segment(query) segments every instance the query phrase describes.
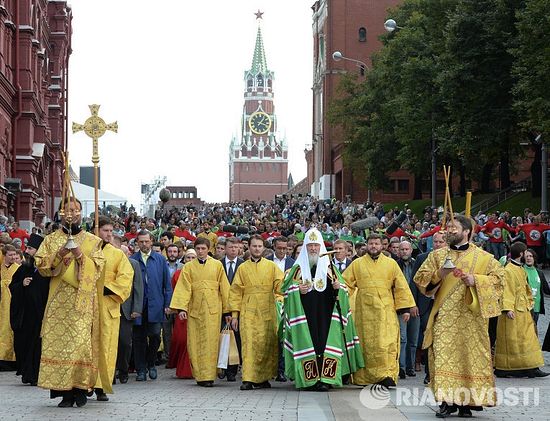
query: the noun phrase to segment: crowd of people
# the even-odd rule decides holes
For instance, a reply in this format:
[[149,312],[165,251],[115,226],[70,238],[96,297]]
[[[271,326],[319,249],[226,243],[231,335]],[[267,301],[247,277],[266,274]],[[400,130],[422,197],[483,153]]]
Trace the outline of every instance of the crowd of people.
[[[425,380],[442,406],[436,415],[443,418],[453,413],[469,417],[472,411],[496,404],[496,395],[472,393],[493,387],[496,377],[544,377],[542,351],[550,351],[550,335],[547,331],[542,350],[537,335],[538,314],[544,314],[544,294],[550,294],[550,287],[541,269],[548,263],[550,228],[545,215],[535,215],[528,209],[519,217],[506,212],[479,213],[473,219],[453,214],[442,227],[440,210],[428,208],[416,216],[408,206],[386,210],[382,204],[315,200],[309,196],[300,198],[278,198],[274,201],[217,204],[158,211],[156,218],[138,216],[132,208],[100,217],[97,228],[80,215],[80,201],[69,202],[75,218],[69,225],[61,211],[61,220],[25,231],[7,217],[0,215],[1,267],[0,315],[0,360],[3,369],[15,369],[24,383],[50,389],[52,397],[62,397],[59,407],[83,406],[94,391],[98,401],[106,401],[114,383],[126,384],[134,371],[136,381],[156,380],[158,364],[174,369],[178,378],[194,378],[199,386],[212,387],[217,377],[234,383],[241,368],[241,391],[272,387],[270,381],[293,381],[297,388],[324,392],[335,386],[376,384],[388,388],[424,370]],[[238,363],[220,364],[220,330],[232,330],[238,352]],[[467,397],[454,393],[463,387],[473,391]]]

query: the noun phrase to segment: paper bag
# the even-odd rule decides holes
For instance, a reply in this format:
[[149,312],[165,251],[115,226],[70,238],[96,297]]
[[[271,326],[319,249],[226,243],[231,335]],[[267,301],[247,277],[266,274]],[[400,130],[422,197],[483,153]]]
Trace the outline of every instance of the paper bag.
[[239,365],[240,361],[239,354],[236,341],[234,332],[233,330],[229,330],[229,348],[228,361],[228,365]]
[[219,350],[217,368],[227,369],[228,361],[229,357],[230,343],[230,332],[232,331],[225,329],[220,332],[219,346]]

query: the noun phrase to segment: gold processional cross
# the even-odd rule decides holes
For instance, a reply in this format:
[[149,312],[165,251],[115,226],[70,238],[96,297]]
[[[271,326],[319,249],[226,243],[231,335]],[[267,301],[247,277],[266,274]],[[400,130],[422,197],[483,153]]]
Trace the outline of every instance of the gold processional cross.
[[83,130],[88,137],[92,138],[93,144],[93,149],[92,162],[94,166],[94,182],[95,204],[95,233],[97,236],[99,232],[98,219],[99,215],[98,178],[98,165],[100,160],[98,150],[98,139],[104,135],[107,130],[117,133],[118,129],[118,125],[116,121],[110,124],[106,124],[102,118],[98,116],[100,105],[94,104],[89,106],[92,115],[87,119],[83,125],[73,122],[72,125],[72,130],[73,134]]

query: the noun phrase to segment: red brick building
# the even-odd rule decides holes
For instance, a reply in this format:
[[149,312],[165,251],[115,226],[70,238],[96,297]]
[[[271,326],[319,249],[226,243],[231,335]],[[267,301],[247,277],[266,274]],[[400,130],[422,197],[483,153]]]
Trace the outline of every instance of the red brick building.
[[275,113],[273,84],[274,80],[274,72],[268,70],[261,29],[258,25],[256,40],[251,68],[244,73],[244,101],[240,139],[234,137],[231,141],[229,152],[229,193],[230,201],[253,200],[273,200],[276,195],[284,193],[288,190],[288,149],[285,139],[279,141],[277,131],[277,118]]
[[341,75],[347,72],[362,73],[362,69],[353,62],[344,60],[336,62],[331,55],[338,50],[346,57],[364,62],[370,66],[370,56],[382,46],[377,37],[384,32],[383,24],[387,17],[387,9],[399,4],[401,0],[348,0],[344,2],[336,0],[318,0],[313,4],[314,68],[313,97],[313,121],[312,148],[305,153],[308,169],[308,182],[312,196],[324,199],[334,197],[342,199],[349,195],[355,200],[367,199],[367,190],[360,181],[353,177],[350,169],[345,168],[343,160],[343,140],[340,130],[328,124],[325,114],[336,95]]
[[61,176],[63,165],[61,154],[65,147],[66,128],[68,59],[71,52],[70,44],[72,12],[66,1],[28,0],[0,0],[0,214],[11,214],[27,228],[41,221],[44,215],[54,216],[54,198],[61,195]]
[[[360,66],[349,60],[335,61],[332,56],[335,51],[339,51],[345,57],[363,62],[370,66],[370,56],[382,47],[378,37],[385,32],[384,23],[388,17],[388,9],[400,4],[402,0],[318,0],[313,4],[314,66],[312,146],[305,151],[307,166],[307,184],[311,195],[323,199],[334,197],[341,200],[349,197],[355,201],[366,201],[370,193],[358,177],[353,177],[352,171],[343,162],[344,143],[341,131],[328,123],[325,114],[337,94],[341,74],[352,72],[363,74]],[[414,177],[404,169],[389,175],[391,185],[387,190],[371,192],[371,199],[383,202],[412,199],[414,194]],[[529,166],[532,160],[533,155],[529,148],[526,152],[526,159],[518,164],[517,172],[511,175],[513,181],[521,181],[530,177]],[[440,170],[437,182],[437,191],[441,196],[444,191],[444,177]],[[426,180],[422,188],[423,195],[426,199],[431,196],[430,180]],[[499,189],[499,180],[496,174],[494,181],[494,188]],[[458,185],[458,178],[453,178],[454,186]],[[475,189],[478,185],[473,181],[471,188]]]
[[[194,186],[167,186],[166,188],[170,191],[171,195],[170,199],[166,202],[165,207],[169,208],[174,207],[180,208],[187,206],[201,206],[204,202],[198,197],[197,188]],[[160,200],[157,204],[161,205]]]

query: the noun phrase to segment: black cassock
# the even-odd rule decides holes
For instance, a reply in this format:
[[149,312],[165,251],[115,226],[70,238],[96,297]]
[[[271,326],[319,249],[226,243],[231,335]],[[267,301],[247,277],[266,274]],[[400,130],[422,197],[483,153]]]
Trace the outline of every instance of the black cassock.
[[[23,264],[16,271],[9,286],[11,293],[10,320],[12,329],[14,333],[14,349],[16,357],[17,374],[22,376],[22,383],[35,384],[38,380],[41,351],[41,343],[40,332],[49,290],[49,278],[42,277],[34,266]],[[32,277],[31,283],[27,286],[22,285],[25,277]]]
[[542,348],[543,351],[547,351],[550,352],[550,326],[549,326],[546,333]]
[[[335,292],[331,284],[332,280],[329,274],[327,274],[327,285],[325,290],[321,292],[314,289],[307,293],[300,296],[314,348],[317,356],[318,364],[322,364],[322,359],[326,345],[331,322],[332,314],[335,302]],[[311,274],[315,273],[316,267],[311,267]]]

